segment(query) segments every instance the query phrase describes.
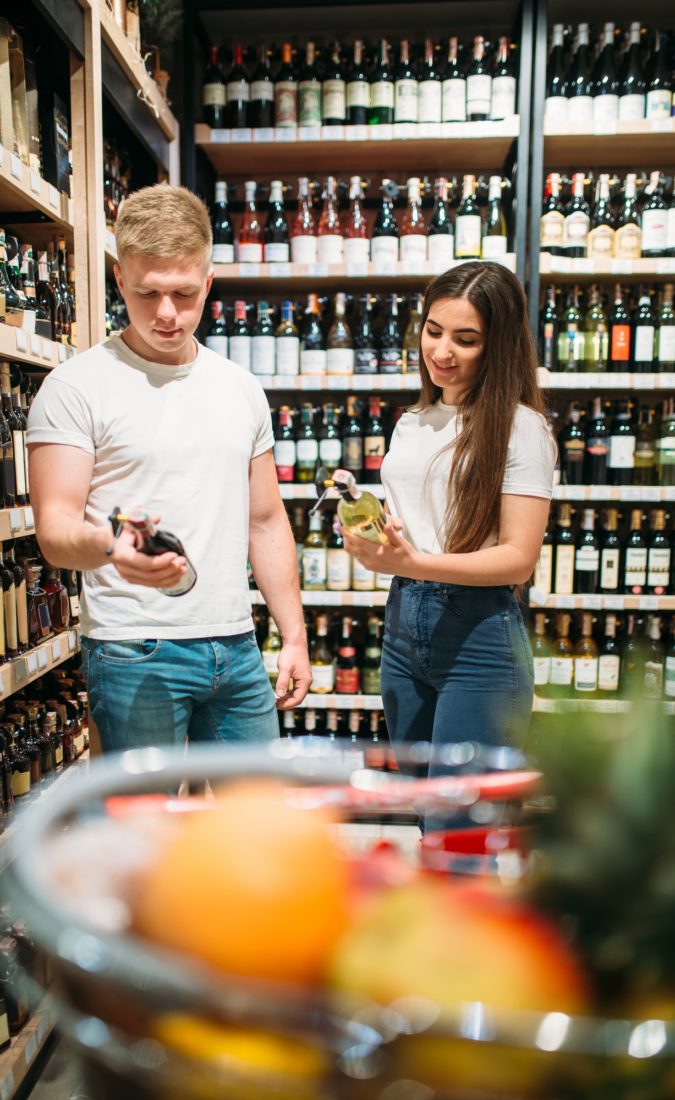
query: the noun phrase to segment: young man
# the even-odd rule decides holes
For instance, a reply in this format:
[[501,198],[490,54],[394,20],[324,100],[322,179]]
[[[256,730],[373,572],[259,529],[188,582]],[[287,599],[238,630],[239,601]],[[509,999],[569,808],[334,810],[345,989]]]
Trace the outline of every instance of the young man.
[[[118,257],[115,276],[129,315],[129,327],[56,369],[46,379],[31,407],[28,434],[32,501],[41,551],[53,566],[83,570],[82,647],[91,708],[105,751],[197,741],[265,741],[278,735],[277,710],[299,705],[311,683],[294,541],[277,485],[268,402],[256,377],[197,343],[194,337],[213,278],[210,223],[204,203],[186,189],[159,185],[135,192],[124,202],[115,228]],[[140,553],[129,530],[114,540],[107,518],[117,505],[123,512],[140,505],[181,540],[199,578],[191,591],[174,599],[158,590],[175,585],[186,571],[185,558],[170,552],[153,558]],[[247,557],[283,640],[275,699],[255,641],[247,579]]]

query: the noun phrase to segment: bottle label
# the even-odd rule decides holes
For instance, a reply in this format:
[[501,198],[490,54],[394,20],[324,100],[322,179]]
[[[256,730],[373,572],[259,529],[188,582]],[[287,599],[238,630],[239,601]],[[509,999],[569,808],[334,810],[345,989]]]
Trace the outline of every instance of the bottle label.
[[634,466],[634,462],[636,439],[634,436],[619,436],[611,435],[609,442],[609,459],[608,464],[611,469],[632,469]]
[[616,121],[619,116],[619,97],[615,94],[606,94],[593,97],[593,120],[595,124],[604,125]]
[[403,373],[419,373],[420,369],[420,350],[418,345],[407,348],[404,346],[402,354]]
[[662,324],[659,329],[658,348],[658,362],[661,364],[670,364],[675,363],[675,324]]
[[217,263],[234,263],[234,245],[230,244],[214,243],[212,247],[212,262]]
[[340,79],[330,79],[323,82],[323,118],[344,121],[346,114],[346,86],[344,81]]
[[347,375],[354,373],[354,350],[349,348],[327,348],[326,352],[327,362],[327,374]]
[[492,96],[491,119],[497,120],[509,117],[516,113],[516,79],[512,76],[500,76],[492,79]]
[[642,251],[664,251],[666,246],[666,209],[649,210],[645,209],[642,215]]
[[225,357],[228,357],[228,338],[226,335],[212,336],[207,335],[205,339],[205,346],[211,350]]
[[25,772],[17,771],[12,772],[11,779],[11,789],[14,797],[20,797],[30,792],[31,783],[30,778],[30,771],[28,768]]
[[550,593],[552,588],[553,552],[553,546],[549,544],[544,544],[541,548],[534,574],[533,581],[533,586],[538,590],[546,594]]
[[600,566],[600,588],[604,591],[617,591],[619,586],[619,574],[620,552],[618,548],[608,548],[601,551]]
[[274,335],[260,335],[252,337],[252,344],[251,365],[252,373],[256,375],[265,375],[274,374],[275,369],[276,341]]
[[550,679],[550,671],[551,661],[550,657],[538,657],[534,656],[534,683],[535,687],[541,687],[547,685]]
[[319,452],[318,443],[317,439],[299,439],[296,444],[297,460],[298,464],[306,467],[315,465],[317,461]]
[[442,114],[442,90],[440,81],[422,81],[419,85],[419,96],[418,119],[420,123],[440,123]]
[[352,107],[359,107],[368,108],[371,102],[370,93],[370,85],[365,81],[352,81],[347,84],[346,91],[346,105],[348,109]]
[[565,220],[561,211],[549,211],[542,215],[540,222],[540,248],[545,249],[556,247],[559,248],[563,245]]
[[667,250],[671,255],[675,254],[675,204],[672,204],[667,213]]
[[648,363],[652,363],[654,358],[654,348],[656,331],[654,326],[650,325],[637,325],[635,331],[635,348],[634,357],[636,362]]
[[325,588],[327,580],[327,552],[325,548],[303,548],[303,587],[306,589],[315,588]]
[[480,257],[481,251],[481,215],[463,215],[456,218],[455,233],[455,254],[457,259],[476,257]]
[[466,121],[466,81],[462,79],[453,79],[442,82],[442,121]]
[[286,242],[271,242],[264,245],[264,262],[268,262],[275,263],[280,262],[287,263],[289,260],[289,244]]
[[342,457],[342,444],[340,439],[332,438],[320,440],[318,453],[321,464],[335,468],[339,467]]
[[257,102],[274,102],[274,87],[271,81],[260,80],[251,82],[251,100]]
[[418,122],[418,82],[414,79],[396,80],[395,89],[395,122]]
[[275,126],[280,127],[289,127],[297,125],[297,83],[284,81],[275,83],[274,93],[275,107]]
[[393,83],[385,81],[379,81],[370,85],[370,105],[374,108],[386,108],[393,109],[395,96]]
[[338,548],[328,549],[328,589],[332,590],[345,591],[349,589],[351,582],[351,557],[347,551]]
[[402,263],[423,267],[426,261],[427,251],[427,239],[426,235],[414,234],[402,235],[400,239],[400,259]]
[[369,259],[370,245],[368,238],[362,238],[344,238],[344,258],[347,266],[354,265],[367,265]]
[[363,669],[362,678],[362,690],[364,694],[373,695],[379,695],[381,692],[381,677],[379,666],[374,668],[367,667]]
[[364,440],[364,467],[366,471],[376,471],[381,469],[382,464],[385,454],[385,441],[384,436],[366,436]]
[[545,103],[545,118],[557,122],[566,122],[568,119],[568,100],[562,96],[551,96],[546,98]]
[[280,337],[276,339],[276,371],[278,375],[294,376],[299,373],[300,342],[298,337]]
[[560,545],[557,548],[555,564],[555,593],[559,595],[571,595],[573,591],[574,565],[575,559],[575,550],[574,546]]
[[342,694],[358,694],[360,686],[359,681],[359,668],[345,669],[338,668],[336,672],[336,692]]
[[203,99],[202,97],[203,106],[218,106],[222,107],[226,105],[227,94],[225,85],[220,83],[208,83],[203,86]]
[[344,239],[341,235],[331,234],[327,234],[319,236],[317,246],[318,262],[326,264],[341,264],[344,260]]
[[427,256],[435,274],[441,273],[449,267],[454,257],[454,235],[451,233],[441,233],[437,234],[432,234],[427,237]]
[[631,330],[629,324],[614,324],[611,330],[611,347],[610,356],[612,361],[621,362],[628,362],[630,358],[630,344]]
[[361,475],[363,464],[363,437],[348,436],[343,439],[343,458],[344,468],[355,474],[357,481]]
[[652,90],[647,93],[646,102],[646,119],[653,119],[670,118],[672,101],[672,94],[670,90],[665,88]]
[[402,347],[382,347],[380,354],[380,371],[384,374],[397,374],[402,373]]
[[615,236],[615,253],[617,258],[622,259],[637,259],[641,258],[642,248],[642,236],[640,228],[636,223],[630,223],[617,229]]
[[334,691],[335,679],[335,671],[333,663],[323,665],[311,664],[311,671],[312,677],[310,691],[314,693],[331,693]]
[[551,684],[559,686],[571,686],[573,678],[574,662],[573,657],[552,656],[551,660],[550,679]]
[[467,112],[469,116],[473,114],[483,114],[489,118],[490,113],[492,92],[492,77],[488,75],[468,75],[466,84]]
[[375,588],[379,591],[387,591],[390,589],[393,578],[391,574],[385,574],[378,572],[375,575]]
[[238,245],[238,260],[242,263],[260,263],[263,259],[263,247],[262,243],[254,242],[240,242]]
[[601,322],[595,322],[598,326],[595,331],[587,331],[584,335],[584,358],[587,362],[591,362],[596,365],[595,369],[603,369],[606,363],[608,355],[608,332]]
[[291,251],[291,259],[293,263],[298,263],[311,264],[317,262],[317,238],[313,235],[299,235],[292,238],[290,243]]
[[280,440],[275,442],[273,450],[278,479],[281,482],[292,482],[294,478],[294,470],[296,462],[296,443],[292,440]]
[[391,236],[373,236],[371,240],[371,260],[374,262],[385,263],[390,262],[395,264],[398,260],[399,242],[397,237]]
[[633,548],[629,547],[626,551],[624,577],[626,587],[631,588],[635,587],[638,588],[646,585],[647,567],[647,548]]
[[618,116],[620,120],[642,120],[645,116],[645,98],[644,94],[630,94],[619,97],[619,114]]
[[302,81],[299,85],[298,108],[299,126],[320,126],[322,121],[322,99],[321,86],[318,82],[310,81]]
[[591,546],[581,546],[576,550],[575,567],[577,571],[597,571],[599,566],[599,550]]
[[574,663],[575,674],[574,675],[574,686],[576,691],[583,692],[592,692],[597,690],[598,684],[598,658],[588,658],[576,657]]
[[593,98],[590,96],[573,96],[568,101],[568,118],[570,122],[591,122],[593,119]]
[[665,662],[665,695],[669,698],[675,698],[675,657],[667,656]]
[[318,375],[326,373],[326,351],[321,349],[301,350],[300,353],[300,374]]
[[564,219],[564,246],[571,247],[576,247],[585,246],[589,232],[590,226],[590,218],[588,214],[580,210],[575,210]]
[[646,660],[644,668],[644,683],[645,695],[652,698],[661,696],[663,687],[663,664],[658,661],[654,661]]
[[492,235],[485,235],[482,240],[482,257],[485,259],[497,259],[507,255],[507,240],[506,236]]
[[248,102],[250,94],[250,84],[244,79],[236,81],[228,82],[227,87],[227,100],[229,103],[236,102]]
[[354,352],[354,373],[359,374],[376,374],[378,371],[378,356],[375,348],[356,348]]
[[601,691],[610,692],[617,692],[619,687],[620,667],[620,657],[616,654],[606,654],[599,657],[598,666],[598,687]]
[[229,340],[229,358],[247,370],[251,369],[251,336],[244,336],[232,335]]
[[648,550],[647,585],[655,590],[655,594],[660,595],[664,594],[670,582],[671,552],[669,548],[653,548]]
[[263,649],[262,652],[263,665],[267,673],[278,674],[278,650],[274,650],[270,651]]
[[591,230],[588,234],[587,247],[587,254],[589,258],[594,258],[607,259],[613,257],[615,242],[615,231],[610,225],[600,225]]
[[372,591],[375,587],[375,574],[367,569],[359,562],[356,559],[352,559],[352,586],[355,591]]

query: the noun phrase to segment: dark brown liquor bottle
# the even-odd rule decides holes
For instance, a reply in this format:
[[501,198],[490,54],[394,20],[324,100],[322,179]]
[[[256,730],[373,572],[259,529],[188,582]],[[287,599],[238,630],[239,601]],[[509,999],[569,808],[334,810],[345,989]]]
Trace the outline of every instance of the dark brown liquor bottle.
[[10,541],[3,544],[3,553],[5,566],[13,573],[16,599],[16,611],[19,653],[24,652],[29,646],[26,576],[25,569],[16,560],[14,556],[15,543]]
[[0,583],[3,595],[4,637],[6,657],[11,659],[17,656],[19,649],[15,578],[13,572],[4,564],[2,552],[0,547]]
[[22,423],[17,416],[12,404],[9,364],[4,364],[0,369],[0,394],[3,412],[11,433],[12,441],[12,454],[14,469],[15,504],[23,506],[27,503],[26,470],[25,435]]

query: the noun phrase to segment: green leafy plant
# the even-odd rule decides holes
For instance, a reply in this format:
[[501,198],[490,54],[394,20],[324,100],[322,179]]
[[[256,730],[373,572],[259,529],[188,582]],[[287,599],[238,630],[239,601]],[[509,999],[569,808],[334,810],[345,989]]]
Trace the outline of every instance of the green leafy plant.
[[183,20],[182,4],[180,0],[140,0],[139,9],[140,14],[141,34],[144,48],[156,47],[163,52],[170,53],[180,34]]

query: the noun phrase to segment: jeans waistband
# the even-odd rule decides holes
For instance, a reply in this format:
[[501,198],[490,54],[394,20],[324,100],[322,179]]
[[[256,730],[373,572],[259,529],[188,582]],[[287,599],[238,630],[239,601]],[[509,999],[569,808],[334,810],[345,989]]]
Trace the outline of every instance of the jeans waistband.
[[391,589],[400,589],[412,586],[431,592],[452,592],[477,589],[486,589],[501,590],[515,592],[516,585],[462,585],[453,583],[424,580],[417,580],[405,577],[394,576],[392,580]]

